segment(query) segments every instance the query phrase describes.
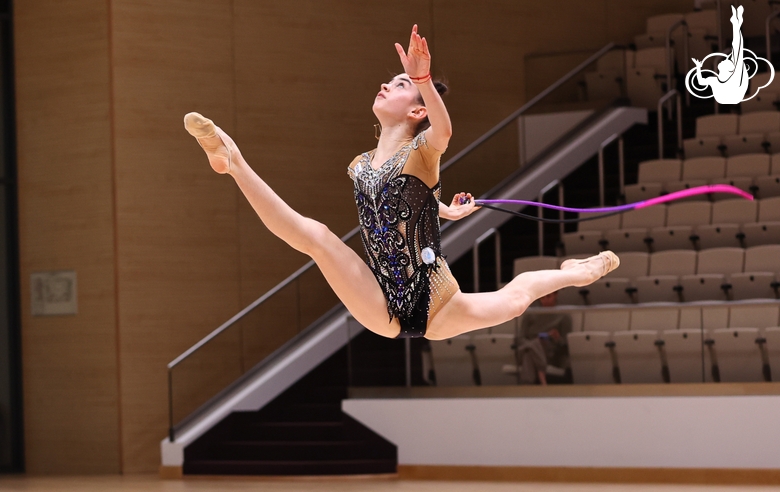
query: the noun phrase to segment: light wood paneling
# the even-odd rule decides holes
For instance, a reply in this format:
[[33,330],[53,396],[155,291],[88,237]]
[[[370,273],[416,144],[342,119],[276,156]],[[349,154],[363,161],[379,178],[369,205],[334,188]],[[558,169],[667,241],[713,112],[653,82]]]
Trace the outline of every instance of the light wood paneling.
[[[116,149],[120,351],[121,361],[123,472],[130,473],[156,469],[159,464],[159,443],[167,427],[167,396],[166,363],[240,310],[238,287],[237,188],[230,177],[215,175],[201,149],[183,128],[182,118],[188,111],[198,111],[211,117],[229,132],[233,131],[234,111],[233,77],[232,4],[231,0],[194,2],[182,0],[159,2],[116,0],[112,2],[115,143]],[[219,372],[218,360],[200,360],[183,370],[196,380],[191,371]],[[226,339],[214,356],[221,361],[239,354],[238,346]]]
[[[112,187],[107,3],[82,0],[51,2],[31,0],[15,3],[14,27],[15,36],[20,258],[21,268],[22,332],[26,468],[29,473],[114,473],[120,471],[119,452],[114,256],[114,227]],[[72,316],[31,317],[29,273],[59,269],[75,270],[78,276],[78,315]]]

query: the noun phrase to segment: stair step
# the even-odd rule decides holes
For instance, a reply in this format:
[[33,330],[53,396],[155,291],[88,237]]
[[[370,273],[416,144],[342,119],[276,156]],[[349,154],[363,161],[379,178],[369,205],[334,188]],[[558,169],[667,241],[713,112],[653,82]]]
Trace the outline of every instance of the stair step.
[[352,440],[333,441],[269,442],[257,441],[239,442],[241,441],[223,442],[213,446],[203,458],[234,461],[249,460],[271,461],[275,462],[300,461],[314,462],[339,460],[372,459],[390,459],[386,448],[374,446],[367,440]]
[[238,461],[216,460],[197,460],[183,463],[183,473],[187,475],[260,475],[282,476],[297,475],[353,475],[397,473],[396,459],[356,459],[354,460],[296,461],[276,461],[248,460]]
[[283,439],[296,442],[310,440],[337,440],[346,434],[347,430],[343,422],[250,422],[241,428],[234,428],[232,438],[240,438],[259,441],[263,440],[278,441]]

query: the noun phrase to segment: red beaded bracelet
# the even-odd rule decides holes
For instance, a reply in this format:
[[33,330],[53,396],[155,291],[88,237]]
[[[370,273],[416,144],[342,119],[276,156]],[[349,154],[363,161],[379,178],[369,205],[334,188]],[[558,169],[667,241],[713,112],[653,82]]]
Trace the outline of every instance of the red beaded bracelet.
[[431,79],[431,75],[429,72],[427,75],[420,77],[411,77],[410,75],[410,79],[416,84],[421,84]]

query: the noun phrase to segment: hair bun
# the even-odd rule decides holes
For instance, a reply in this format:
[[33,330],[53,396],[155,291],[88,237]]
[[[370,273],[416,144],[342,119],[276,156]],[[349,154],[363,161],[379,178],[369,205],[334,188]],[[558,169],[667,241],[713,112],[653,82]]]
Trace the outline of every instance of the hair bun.
[[447,85],[443,82],[439,81],[434,81],[434,86],[440,96],[444,96],[448,91],[449,90]]

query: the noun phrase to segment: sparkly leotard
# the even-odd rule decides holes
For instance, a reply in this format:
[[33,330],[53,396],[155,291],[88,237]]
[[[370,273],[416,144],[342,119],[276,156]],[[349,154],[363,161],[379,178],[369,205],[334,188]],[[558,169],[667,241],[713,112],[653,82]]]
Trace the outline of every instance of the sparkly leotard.
[[430,321],[441,308],[458,290],[458,285],[441,253],[440,239],[439,204],[441,185],[439,178],[439,161],[441,152],[429,146],[423,132],[398,151],[376,171],[372,168],[371,161],[375,151],[367,152],[355,158],[348,168],[348,175],[354,180],[354,193],[361,229],[361,236],[366,253],[366,262],[376,278],[385,296],[390,321],[397,317],[401,326],[399,338],[424,336]]

